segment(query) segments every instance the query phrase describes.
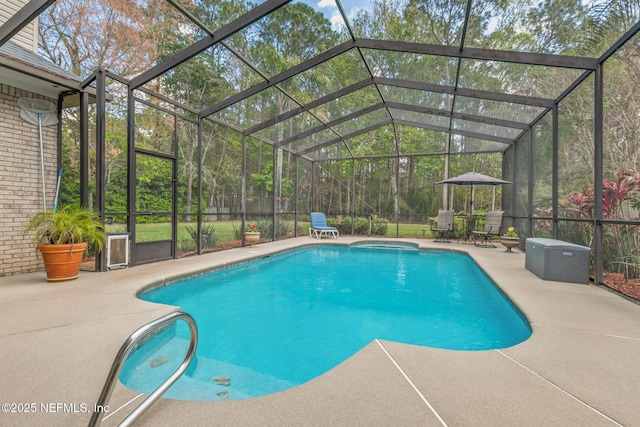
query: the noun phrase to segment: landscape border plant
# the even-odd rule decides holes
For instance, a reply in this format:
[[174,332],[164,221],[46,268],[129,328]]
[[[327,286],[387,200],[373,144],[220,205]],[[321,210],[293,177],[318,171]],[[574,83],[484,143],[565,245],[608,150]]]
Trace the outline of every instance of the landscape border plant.
[[[603,249],[603,261],[605,270],[624,274],[626,279],[635,279],[640,278],[640,255],[637,248],[640,243],[638,235],[638,226],[612,223],[604,224]],[[603,194],[602,213],[603,219],[616,220],[640,220],[638,216],[634,216],[632,210],[639,207],[637,196],[640,189],[640,175],[631,169],[621,167],[616,176],[616,181],[603,180],[602,188]],[[573,192],[564,197],[569,209],[577,214],[578,218],[593,219],[595,203],[594,198],[594,188],[590,187],[581,192]],[[577,236],[590,242],[591,238],[586,237],[586,232],[590,224],[586,223],[577,223],[577,227],[580,232]]]
[[[353,229],[353,234],[358,235],[369,235],[369,217],[356,217],[352,223],[352,217],[345,217],[340,219],[333,218],[327,219],[327,225],[332,226],[337,228],[340,234],[352,234],[352,227]],[[389,222],[387,219],[374,215],[371,218],[371,235],[378,235],[383,236],[387,235]],[[351,226],[353,222],[354,227]]]
[[[216,246],[219,243],[220,239],[216,229],[214,225],[209,223],[203,223],[201,230],[201,239],[202,249],[205,249]],[[197,234],[197,227],[188,224],[183,227],[189,234],[191,238],[188,244],[184,243],[182,249],[183,250],[196,250]]]

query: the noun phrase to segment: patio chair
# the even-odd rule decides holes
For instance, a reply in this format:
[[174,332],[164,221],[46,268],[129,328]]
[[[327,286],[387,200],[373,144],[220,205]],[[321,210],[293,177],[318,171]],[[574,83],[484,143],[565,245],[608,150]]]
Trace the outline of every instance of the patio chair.
[[438,242],[451,243],[448,239],[454,227],[454,212],[449,210],[439,210],[435,226],[435,228],[432,223],[431,229],[432,233],[437,237],[433,242]]
[[480,247],[496,247],[491,242],[491,238],[500,236],[504,211],[489,211],[487,214],[485,224],[482,231],[473,231],[474,245]]
[[327,225],[325,213],[313,212],[310,214],[311,224],[309,229],[309,233],[310,237],[314,237],[318,239],[322,238],[323,236],[327,236],[331,235],[336,240],[339,234],[337,228],[328,226]]

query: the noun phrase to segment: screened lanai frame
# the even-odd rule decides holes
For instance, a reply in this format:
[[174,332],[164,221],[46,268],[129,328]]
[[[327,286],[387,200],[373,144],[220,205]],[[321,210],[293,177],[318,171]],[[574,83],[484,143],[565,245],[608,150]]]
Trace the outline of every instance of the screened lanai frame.
[[[210,28],[184,4],[177,0],[167,0],[186,25],[192,26],[198,34],[194,43],[129,80],[99,69],[83,83],[83,88],[94,84],[98,94],[96,106],[96,207],[104,215],[104,113],[107,100],[104,78],[108,77],[127,85],[129,106],[148,101],[135,93],[143,93],[187,113],[182,119],[198,125],[198,144],[201,145],[203,122],[212,121],[241,133],[244,151],[247,140],[261,141],[273,147],[273,159],[281,149],[296,155],[296,168],[301,161],[319,165],[325,162],[351,162],[388,158],[396,160],[424,156],[445,156],[443,179],[449,176],[449,157],[458,154],[497,153],[503,156],[503,178],[512,181],[513,185],[503,190],[503,205],[514,224],[523,224],[529,236],[535,235],[534,221],[551,221],[551,235],[558,238],[558,224],[570,220],[558,216],[558,105],[574,90],[593,76],[594,135],[594,158],[593,173],[595,209],[592,221],[595,277],[597,282],[602,282],[602,225],[616,221],[602,219],[603,63],[640,30],[637,23],[610,49],[597,58],[498,50],[474,46],[475,41],[466,41],[473,1],[460,1],[465,12],[460,39],[446,46],[403,40],[366,38],[351,22],[347,12],[350,1],[344,0],[335,3],[346,37],[318,54],[297,62],[290,68],[268,71],[251,62],[250,53],[244,52],[234,38],[263,18],[293,2],[282,0],[268,0],[216,28]],[[219,46],[252,73],[249,85],[209,105],[194,106],[153,91],[146,85],[214,46]],[[513,65],[520,67],[551,67],[569,70],[575,77],[562,93],[553,97],[474,87],[474,83],[465,80],[464,69],[474,66],[498,67]],[[534,216],[532,177],[533,128],[550,115],[552,124],[552,207],[550,216]],[[290,91],[303,74],[330,63],[340,55],[350,55],[361,62],[353,81],[341,82],[335,90],[317,94],[309,99],[298,99]],[[418,55],[431,58],[442,67],[451,67],[455,78],[447,86],[439,81],[429,81],[428,76],[382,75],[376,61],[401,62]],[[271,115],[257,123],[230,122],[230,118],[239,119],[236,108],[265,91],[283,96],[289,105],[286,111]],[[445,135],[444,151],[403,152],[402,131],[406,128],[416,128]],[[33,0],[0,29],[0,44],[54,2],[54,0]],[[375,101],[337,117],[324,118],[322,107],[364,90],[378,95]],[[394,152],[361,152],[360,137],[378,129],[388,129],[395,139]],[[84,138],[81,159],[81,200],[88,203],[87,138],[86,122],[81,121]],[[135,171],[135,110],[129,107],[128,118],[128,172]],[[128,212],[108,212],[126,216],[129,230],[134,231],[135,184],[131,178],[128,184]],[[274,140],[274,130],[280,123],[300,123],[290,125],[300,132]],[[518,213],[515,194],[523,191],[519,186],[524,181],[527,186],[527,209]],[[482,114],[472,108],[478,103],[512,106],[502,109],[502,115],[485,110]],[[453,148],[457,139],[467,139],[481,148],[456,152]],[[245,188],[247,165],[244,157],[242,168],[242,216],[247,214]],[[422,101],[412,103],[401,100],[407,94],[424,94]],[[528,158],[525,180],[522,175],[523,169],[508,166]],[[199,234],[203,215],[199,196],[197,212]],[[447,188],[443,187],[443,205],[448,206]],[[164,212],[176,222],[178,211]],[[83,97],[84,115],[86,120],[87,97]],[[274,200],[271,214],[275,223],[276,209]],[[176,257],[175,248],[170,248],[168,257]],[[167,114],[179,117],[179,113],[167,109]],[[636,222],[624,221],[625,225],[640,225]],[[165,153],[161,157],[174,159]]]

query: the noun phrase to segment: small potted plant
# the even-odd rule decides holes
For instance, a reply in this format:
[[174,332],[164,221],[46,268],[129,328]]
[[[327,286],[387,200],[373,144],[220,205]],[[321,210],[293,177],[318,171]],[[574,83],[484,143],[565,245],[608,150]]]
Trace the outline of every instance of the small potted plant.
[[509,227],[507,231],[504,235],[500,237],[501,244],[507,248],[506,252],[512,253],[512,248],[519,246],[519,238],[516,232],[514,227]]
[[83,255],[89,246],[91,252],[100,252],[106,243],[107,238],[102,221],[97,213],[88,207],[67,205],[58,207],[55,211],[39,212],[28,221],[23,234],[34,233],[32,238],[34,245],[42,255],[48,281],[53,282],[77,279]]
[[249,231],[245,231],[245,243],[249,243],[250,247],[253,247],[260,239],[260,232],[256,229],[256,225],[253,221],[249,225]]

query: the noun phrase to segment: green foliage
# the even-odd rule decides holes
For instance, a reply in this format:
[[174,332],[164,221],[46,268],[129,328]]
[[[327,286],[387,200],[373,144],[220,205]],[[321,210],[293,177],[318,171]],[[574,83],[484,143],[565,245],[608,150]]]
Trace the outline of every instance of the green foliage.
[[[265,238],[270,239],[274,231],[274,227],[271,219],[266,219],[262,218],[257,220],[247,222],[245,231],[249,231],[249,224],[253,223],[257,225],[253,231],[259,231],[261,234],[261,238]],[[281,236],[287,235],[288,233],[293,232],[293,226],[291,222],[277,215],[275,223],[275,233],[276,237]]]
[[409,213],[431,212],[436,211],[441,204],[438,194],[430,188],[421,187],[419,188],[410,189],[409,191],[403,199],[403,206]]
[[196,251],[196,247],[195,242],[191,238],[187,238],[179,236],[177,246],[178,255],[179,254],[181,255],[187,252],[191,252],[192,253]]
[[532,25],[532,36],[535,40],[536,47],[536,51],[551,53],[572,52],[576,45],[581,44],[582,40],[588,33],[583,25],[582,25],[586,18],[586,7],[581,0],[544,0],[539,6],[530,10],[527,17]]
[[388,230],[388,220],[375,216],[374,216],[372,220],[371,234],[375,235],[386,235]]
[[514,227],[510,227],[507,229],[507,233],[506,231],[503,236],[506,237],[518,237],[518,235],[515,231],[515,229]]
[[107,238],[99,215],[88,207],[81,207],[77,205],[61,205],[56,211],[40,212],[34,215],[27,224],[23,234],[34,233],[32,239],[35,247],[42,243],[55,244],[67,244],[87,242],[91,250],[99,251],[104,247]]
[[276,217],[275,228],[275,237],[284,236],[294,231],[293,227],[293,223],[289,221],[287,221],[279,216]]
[[[220,239],[215,227],[214,224],[207,223],[203,223],[201,229],[201,241],[202,249],[213,247],[218,244]],[[195,248],[195,243],[197,240],[197,227],[188,224],[183,227],[189,234],[194,244],[194,250]]]
[[[254,188],[262,190],[269,194],[273,194],[273,165],[270,162],[263,167],[260,173],[252,173],[250,176],[250,183]],[[282,195],[289,197],[293,195],[294,184],[292,180],[283,179],[281,184]]]
[[296,64],[312,57],[339,43],[338,34],[331,30],[331,24],[324,15],[303,3],[292,3],[275,11],[262,19],[258,25],[257,41],[252,47],[250,54],[252,58],[262,70],[273,75],[279,73]]
[[623,273],[625,279],[636,279],[640,278],[640,255],[639,251],[640,245],[640,238],[638,235],[639,227],[634,225],[609,224],[604,230],[603,255],[603,262],[605,270],[614,272]]
[[[341,219],[327,218],[327,226],[332,226],[337,228],[340,234],[352,234],[352,217],[346,217]],[[388,229],[388,220],[377,216],[373,216],[371,222],[371,235],[380,235],[382,236],[387,235]],[[356,217],[353,223],[355,225],[354,232],[357,235],[369,235],[369,218],[363,217]]]
[[[136,169],[136,210],[139,212],[161,212],[168,213],[172,212],[172,173],[171,162],[165,159],[140,154],[135,157],[137,162]],[[137,218],[139,223],[158,222],[163,222],[167,220],[164,216],[145,216]]]
[[241,240],[242,238],[241,228],[241,224],[232,223],[233,235],[233,239],[236,240]]
[[[633,278],[637,278],[640,271],[634,267],[630,267],[640,262],[640,255],[637,248],[640,247],[640,239],[637,232],[639,227],[620,224],[606,224],[604,229],[603,262],[605,268],[618,272],[624,269],[626,274],[633,273]],[[603,198],[602,203],[602,214],[605,219],[638,219],[631,216],[627,206],[629,202],[634,200],[640,189],[640,176],[635,171],[625,168],[618,170],[616,181],[603,180],[602,187]],[[580,193],[574,191],[563,198],[570,211],[574,212],[577,217],[593,219],[595,204],[593,188],[588,188]],[[579,223],[570,227],[574,238],[589,242],[593,233],[590,224]]]

